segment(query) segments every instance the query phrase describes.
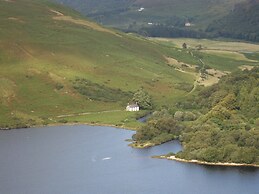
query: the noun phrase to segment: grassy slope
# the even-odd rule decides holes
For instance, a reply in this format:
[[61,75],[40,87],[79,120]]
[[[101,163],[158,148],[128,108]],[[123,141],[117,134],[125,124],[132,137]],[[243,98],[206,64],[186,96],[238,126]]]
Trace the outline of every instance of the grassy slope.
[[[167,48],[153,44],[139,38],[104,29],[91,23],[86,25],[80,24],[74,19],[83,19],[80,15],[66,8],[42,1],[20,0],[22,1],[0,1],[0,43],[0,80],[1,86],[0,121],[1,127],[12,127],[52,122],[60,120],[55,116],[72,113],[124,109],[126,102],[115,102],[93,101],[81,95],[73,89],[72,82],[76,77],[84,78],[103,86],[134,92],[142,86],[152,95],[156,105],[160,106],[172,100],[185,92],[172,88],[173,84],[179,82],[192,83],[192,77],[173,70],[168,67],[163,57],[164,53],[168,52]],[[113,124],[122,124],[121,120],[131,117],[133,113],[115,115]],[[67,16],[72,16],[72,21],[63,21],[52,18],[59,15],[52,10],[58,11]],[[61,89],[56,86],[63,85]]]

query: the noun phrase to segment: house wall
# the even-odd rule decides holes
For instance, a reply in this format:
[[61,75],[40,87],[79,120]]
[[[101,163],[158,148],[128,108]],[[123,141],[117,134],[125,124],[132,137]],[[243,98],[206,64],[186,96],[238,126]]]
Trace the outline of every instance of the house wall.
[[127,106],[126,109],[128,111],[139,111],[139,107],[132,107],[134,108]]

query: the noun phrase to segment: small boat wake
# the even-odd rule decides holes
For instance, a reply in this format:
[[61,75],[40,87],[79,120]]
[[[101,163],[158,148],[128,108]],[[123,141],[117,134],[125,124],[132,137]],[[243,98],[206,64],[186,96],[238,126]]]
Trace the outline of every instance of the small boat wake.
[[107,157],[102,159],[103,161],[106,160],[110,160],[111,158],[112,157]]

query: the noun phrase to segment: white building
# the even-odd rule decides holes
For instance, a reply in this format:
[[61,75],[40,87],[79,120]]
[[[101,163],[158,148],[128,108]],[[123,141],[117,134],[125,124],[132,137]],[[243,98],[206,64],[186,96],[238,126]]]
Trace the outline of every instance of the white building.
[[139,106],[136,104],[128,104],[127,108],[126,106],[126,111],[139,111]]
[[185,22],[185,27],[190,27],[191,25],[191,23],[187,22],[186,24]]

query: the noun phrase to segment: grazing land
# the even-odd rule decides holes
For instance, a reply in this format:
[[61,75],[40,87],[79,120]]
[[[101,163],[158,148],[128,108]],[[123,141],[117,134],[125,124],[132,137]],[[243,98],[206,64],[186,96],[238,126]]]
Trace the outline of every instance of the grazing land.
[[173,43],[180,48],[182,47],[182,45],[184,42],[191,47],[195,48],[196,47],[199,45],[201,45],[203,49],[210,50],[228,51],[239,52],[249,53],[252,52],[259,52],[259,44],[253,43],[249,43],[233,41],[225,40],[226,41],[220,40],[198,39],[184,38],[183,38],[153,38],[158,40],[171,42]]

